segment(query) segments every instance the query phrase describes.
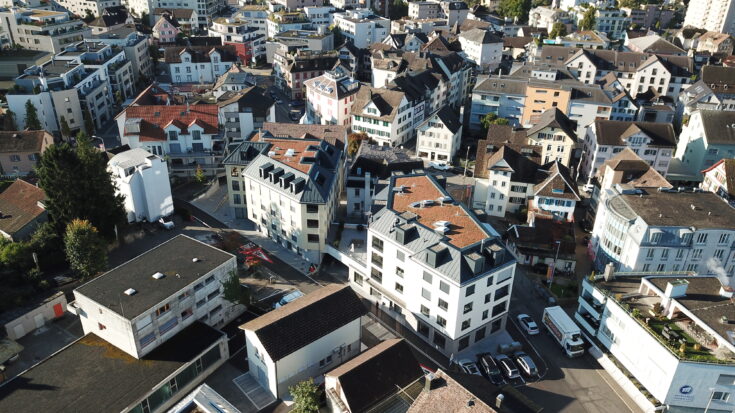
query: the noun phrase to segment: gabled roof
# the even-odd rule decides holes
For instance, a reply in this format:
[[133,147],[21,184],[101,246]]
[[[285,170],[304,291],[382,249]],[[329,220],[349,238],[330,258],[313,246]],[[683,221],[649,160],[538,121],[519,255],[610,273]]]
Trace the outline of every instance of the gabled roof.
[[642,132],[652,139],[651,145],[662,147],[672,147],[676,146],[676,136],[672,125],[668,123],[603,120],[602,120],[596,120],[594,125],[598,145],[617,146],[627,146],[623,140],[637,133]]
[[636,188],[654,187],[657,188],[662,187],[669,188],[673,187],[666,179],[649,164],[637,155],[630,148],[626,147],[620,152],[603,163],[598,169],[596,175],[600,181],[602,179],[607,168],[623,173],[619,182],[612,182],[612,184],[620,183],[629,185]]
[[566,115],[557,108],[555,107],[543,112],[536,124],[535,124],[526,131],[527,136],[532,135],[547,127],[557,128],[562,130],[566,134],[574,141],[576,142],[577,138],[575,130],[576,128],[576,122],[571,121]]
[[525,36],[521,37],[503,37],[503,46],[507,48],[523,48],[534,41],[534,38],[531,36]]
[[166,13],[172,16],[176,19],[182,19],[189,20],[193,16],[194,10],[186,8],[155,8],[153,12],[154,16],[162,15]]
[[199,63],[210,62],[212,53],[216,51],[220,54],[220,62],[233,62],[237,61],[237,54],[234,46],[225,45],[227,46],[206,46],[168,47],[165,49],[164,58],[166,63],[182,63],[181,56],[184,52],[191,54],[191,63]]
[[339,386],[344,394],[350,411],[354,413],[366,412],[371,407],[423,376],[423,371],[413,354],[409,345],[402,339],[389,339],[378,344],[329,372],[325,376],[339,379]]
[[[166,140],[165,128],[172,124],[180,129],[182,134],[188,134],[188,128],[194,125],[200,126],[205,134],[218,134],[218,106],[210,104],[198,104],[196,105],[150,105],[130,106],[125,109],[126,119],[124,130],[124,135],[139,135],[141,141],[147,141]],[[134,128],[137,123],[139,131]]]
[[473,29],[466,31],[460,33],[459,37],[475,43],[481,44],[502,43],[503,39],[494,32],[489,30],[477,28],[473,28]]
[[277,361],[310,344],[332,332],[356,320],[367,312],[361,301],[353,290],[348,285],[332,284],[321,288],[298,299],[240,326],[242,330],[254,332],[263,347],[273,362]]
[[541,50],[540,61],[548,63],[567,64],[574,58],[585,56],[600,70],[623,72],[635,72],[652,58],[662,61],[665,65],[675,76],[688,77],[692,75],[694,70],[693,59],[687,56],[659,55],[637,52],[622,52],[614,50],[590,49],[580,49],[572,47],[554,46],[546,45]]
[[419,127],[421,127],[430,121],[436,116],[444,125],[450,132],[455,133],[462,127],[458,112],[452,109],[450,105],[445,105],[440,109],[432,114],[426,117],[426,118]]
[[[423,161],[419,158],[412,157],[411,153],[406,149],[381,145],[376,145],[363,142],[360,146],[353,162],[350,167],[350,175],[360,175],[368,172],[380,179],[385,179],[389,177],[393,171],[401,171],[405,173],[409,173],[413,170],[423,168]],[[362,174],[357,174],[359,169]]]
[[[363,85],[355,96],[352,106],[352,114],[385,121],[392,122],[396,116],[402,100],[405,96],[404,92],[382,88],[374,88],[368,85]],[[378,115],[367,114],[363,112],[364,108],[371,103],[374,104],[379,112]]]
[[53,137],[47,132],[43,130],[34,131],[28,130],[23,131],[0,131],[0,153],[35,152],[39,153],[46,149],[47,144],[53,144]]
[[[487,155],[480,160],[476,161],[475,170],[482,169],[481,173],[479,177],[484,178],[488,176],[488,170],[500,170],[511,173],[510,181],[533,184],[539,181],[537,176],[541,166],[538,162],[541,157],[526,156],[508,145],[503,145],[495,152]],[[478,151],[480,146],[484,141],[478,141]],[[477,173],[473,176],[478,177]]]
[[706,65],[702,67],[700,75],[702,82],[715,93],[735,94],[735,67]]
[[700,110],[701,121],[705,136],[708,144],[724,144],[735,145],[735,111]]
[[557,161],[555,161],[543,166],[542,169],[547,172],[547,177],[541,182],[534,186],[534,195],[547,197],[567,199],[576,201],[580,201],[580,197],[575,183],[570,174],[568,168]]
[[7,188],[0,194],[0,230],[5,233],[11,235],[24,228],[39,216],[44,213],[45,209],[39,205],[46,199],[46,195],[42,189],[20,179],[18,179]]
[[641,52],[663,54],[661,55],[674,54],[681,55],[686,54],[686,51],[657,35],[650,35],[629,39],[627,43],[631,44]]
[[283,137],[303,139],[309,138],[323,140],[330,144],[340,148],[344,147],[347,133],[347,128],[340,125],[307,125],[286,123],[270,122],[264,122],[261,131],[268,137]]

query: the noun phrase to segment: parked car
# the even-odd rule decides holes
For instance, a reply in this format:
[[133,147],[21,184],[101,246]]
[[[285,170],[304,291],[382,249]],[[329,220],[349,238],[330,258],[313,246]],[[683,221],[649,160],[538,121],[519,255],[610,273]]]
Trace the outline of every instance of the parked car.
[[300,101],[294,100],[289,103],[289,106],[293,108],[298,107],[304,106],[305,105],[304,101],[298,100]]
[[279,105],[283,104],[283,102],[280,98],[276,98],[275,101],[275,103]]
[[520,375],[518,370],[511,359],[511,358],[504,354],[496,355],[496,359],[504,376],[509,380],[518,379]]
[[273,308],[276,309],[285,305],[295,300],[304,295],[300,290],[295,290],[290,293],[289,293],[284,296],[277,302],[273,305]]
[[429,167],[435,169],[439,170],[446,171],[450,169],[450,166],[445,162],[436,161],[433,161],[429,162]]
[[536,377],[538,374],[538,370],[535,364],[531,358],[525,352],[519,351],[514,354],[516,364],[518,365],[521,371],[525,376],[530,377]]
[[481,374],[477,366],[473,361],[467,359],[463,359],[458,361],[458,363],[463,371],[468,374],[478,375],[482,375]]
[[480,367],[484,372],[488,378],[492,383],[496,385],[500,385],[504,383],[503,377],[497,362],[489,353],[478,354],[478,363]]
[[590,193],[593,192],[594,188],[594,185],[592,184],[585,184],[583,187],[584,192]]
[[294,121],[298,121],[301,117],[303,114],[300,110],[296,109],[292,110],[291,110],[289,114],[290,119]]
[[529,315],[525,314],[519,314],[517,317],[519,324],[524,331],[529,335],[535,335],[539,334],[538,326],[535,322]]
[[537,263],[532,266],[533,273],[537,273],[542,274],[546,274],[548,269],[548,265],[544,263]]

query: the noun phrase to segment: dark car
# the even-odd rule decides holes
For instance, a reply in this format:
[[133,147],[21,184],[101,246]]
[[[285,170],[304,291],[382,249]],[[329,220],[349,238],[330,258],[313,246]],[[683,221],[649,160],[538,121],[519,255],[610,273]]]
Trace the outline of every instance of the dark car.
[[298,100],[300,101],[293,100],[295,101],[291,101],[289,104],[290,107],[300,107],[305,105],[304,101]]
[[504,380],[498,364],[492,356],[488,353],[478,354],[478,363],[480,367],[485,374],[492,383],[496,385],[500,385],[504,383]]
[[503,354],[501,354],[495,357],[501,370],[504,376],[509,380],[519,379],[520,375],[517,368],[511,359],[511,358]]
[[533,273],[543,274],[546,274],[548,270],[548,265],[544,263],[537,263],[532,266]]

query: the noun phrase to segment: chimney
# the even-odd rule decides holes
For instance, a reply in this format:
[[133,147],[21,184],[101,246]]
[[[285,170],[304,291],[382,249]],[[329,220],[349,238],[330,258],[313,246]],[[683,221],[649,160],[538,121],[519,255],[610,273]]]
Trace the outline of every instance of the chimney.
[[721,286],[719,293],[720,296],[727,298],[732,298],[733,296],[734,291],[732,287],[728,286]]
[[503,403],[505,397],[504,394],[501,393],[497,395],[495,402],[495,407],[499,409],[500,409]]
[[474,275],[480,274],[483,271],[485,262],[485,257],[481,254],[477,252],[473,252],[466,256],[468,265],[469,265],[470,269]]
[[664,296],[667,298],[677,298],[686,296],[687,289],[689,282],[683,279],[679,279],[667,283]]
[[606,282],[614,279],[615,277],[614,272],[615,268],[613,263],[608,263],[605,267],[603,275]]

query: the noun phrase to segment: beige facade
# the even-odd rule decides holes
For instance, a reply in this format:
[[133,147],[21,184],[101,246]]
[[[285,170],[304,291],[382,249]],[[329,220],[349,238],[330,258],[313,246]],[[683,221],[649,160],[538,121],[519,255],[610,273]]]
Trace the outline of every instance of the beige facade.
[[[53,136],[48,133],[44,133],[42,138],[40,147],[32,150],[24,150],[0,151],[0,173],[7,175],[26,175],[33,171],[40,157],[41,153],[53,143]],[[11,137],[8,139],[16,139]]]
[[529,84],[526,89],[526,97],[520,124],[525,125],[534,124],[536,119],[545,111],[549,109],[556,108],[568,115],[567,111],[571,97],[571,89],[565,89],[533,85]]
[[551,127],[546,127],[528,136],[528,143],[541,147],[541,157],[543,164],[550,162],[557,161],[561,162],[565,166],[569,167],[572,156],[577,140],[570,136],[562,129]]

